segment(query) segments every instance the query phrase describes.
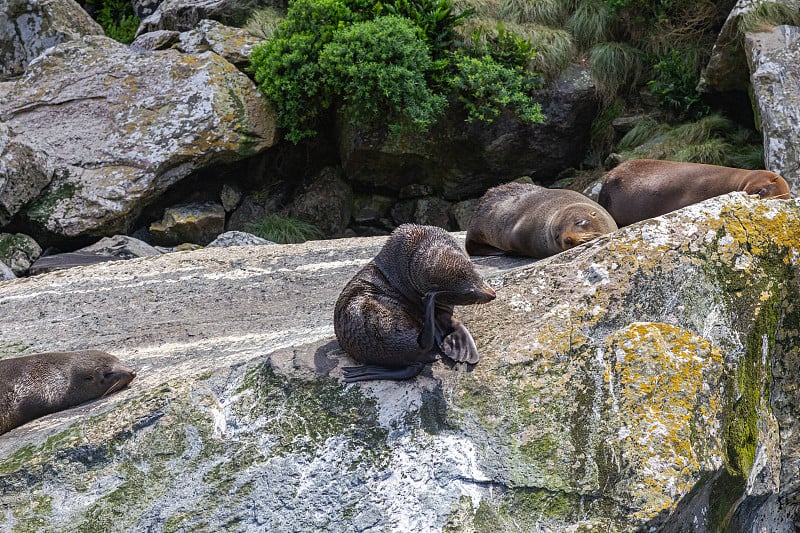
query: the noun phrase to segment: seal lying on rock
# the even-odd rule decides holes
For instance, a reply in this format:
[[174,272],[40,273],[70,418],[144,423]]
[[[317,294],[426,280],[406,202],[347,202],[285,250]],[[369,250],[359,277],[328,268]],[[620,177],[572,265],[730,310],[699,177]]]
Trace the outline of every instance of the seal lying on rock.
[[485,283],[454,238],[439,227],[404,224],[397,228],[374,259],[362,268],[344,288],[336,303],[334,314],[335,333],[341,347],[355,359],[368,365],[344,368],[344,381],[349,382],[377,379],[401,380],[414,377],[441,353],[456,361],[474,364],[479,358],[474,340],[468,330],[452,315],[454,306],[488,302],[495,298],[495,291]]
[[757,195],[762,199],[791,197],[789,186],[781,175],[765,170],[750,170],[704,164],[645,159],[638,159],[624,162],[606,174],[597,200],[612,216],[619,226],[626,226],[645,219],[652,218],[713,197],[736,191],[743,191],[751,195]]
[[487,190],[479,202],[470,221],[466,238],[466,250],[471,255],[500,255],[507,253],[538,258],[548,257],[589,241],[603,234],[617,230],[617,225],[605,209],[579,192],[562,189],[550,189],[531,184],[511,182]]
[[63,410],[114,392],[127,386],[135,376],[135,372],[109,353],[97,350],[42,353],[0,360],[0,434],[41,416]]

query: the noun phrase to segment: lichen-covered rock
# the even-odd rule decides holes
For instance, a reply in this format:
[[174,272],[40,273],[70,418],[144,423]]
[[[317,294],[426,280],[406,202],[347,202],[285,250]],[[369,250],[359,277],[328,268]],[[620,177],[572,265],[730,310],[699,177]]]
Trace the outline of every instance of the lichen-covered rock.
[[780,174],[787,180],[794,195],[800,194],[800,148],[797,141],[800,136],[800,45],[800,27],[790,26],[777,26],[770,31],[748,34],[746,38],[746,47],[748,64],[751,74],[752,93],[764,141],[765,167]]
[[42,253],[42,248],[32,237],[22,234],[18,234],[0,233],[0,260],[13,270],[16,276],[22,276],[26,274],[34,262]]
[[152,51],[169,49],[179,42],[181,33],[173,30],[158,30],[142,34],[135,38],[130,45],[130,49],[138,51]]
[[22,74],[29,63],[46,49],[66,41],[78,39],[85,35],[104,35],[103,29],[73,0],[0,0],[0,81]]
[[248,14],[259,5],[271,5],[269,1],[253,1],[243,2],[239,0],[162,0],[151,14],[142,20],[137,31],[137,35],[157,30],[168,30],[187,31],[193,29],[202,19],[211,19],[226,23],[235,22],[242,23]]
[[353,364],[334,341],[331,316],[340,289],[380,248],[385,238],[346,239],[287,245],[216,248],[93,266],[0,285],[0,308],[16,318],[0,327],[0,356],[59,348],[109,350],[137,368],[137,380],[131,388],[96,402],[36,420],[4,435],[0,442],[0,528],[12,530],[207,530],[332,531],[587,531],[678,530],[681,523],[695,531],[793,532],[800,515],[800,435],[796,430],[800,407],[800,307],[800,200],[757,200],[733,193],[625,228],[545,260],[482,258],[477,263],[499,295],[493,303],[458,310],[483,355],[475,369],[438,362],[411,381],[342,385],[341,366]]
[[124,235],[115,235],[111,237],[105,237],[94,243],[80,249],[83,251],[93,252],[107,255],[123,259],[131,259],[137,257],[146,257],[160,255],[160,252],[147,243],[133,237]]
[[454,110],[436,124],[426,136],[412,135],[390,138],[385,132],[365,131],[361,126],[351,124],[345,116],[340,117],[338,135],[340,156],[345,174],[350,181],[384,189],[397,191],[410,184],[425,184],[448,200],[458,200],[479,196],[488,188],[521,175],[535,175],[542,184],[551,183],[562,169],[579,165],[583,160],[589,140],[589,130],[597,108],[596,94],[587,71],[573,65],[549,86],[548,90],[536,96],[548,118],[543,124],[531,125],[523,124],[509,113],[503,113],[490,124],[479,122],[467,123],[462,112]]
[[225,219],[225,211],[220,204],[213,202],[187,204],[166,209],[162,220],[150,225],[149,230],[155,243],[164,246],[169,246],[184,243],[192,243],[204,246],[208,244],[224,231]]
[[264,150],[275,142],[274,115],[250,79],[212,52],[192,56],[172,50],[140,54],[106,37],[88,37],[49,49],[35,60],[0,105],[0,118],[6,125],[0,132],[0,225],[26,205],[24,214],[36,238],[41,241],[40,234],[71,238],[126,233],[144,206],[191,172],[209,165],[244,158]]
[[12,269],[8,266],[0,259],[0,281],[6,281],[14,279],[17,277]]
[[249,57],[253,47],[262,41],[243,29],[226,26],[214,20],[202,20],[191,30],[180,34],[176,48],[186,53],[201,53],[210,50],[225,58],[229,62],[242,69],[249,64]]
[[295,197],[287,209],[289,216],[301,219],[315,226],[327,236],[339,236],[349,224],[353,210],[353,192],[351,186],[341,178],[341,170],[337,167],[325,167],[313,179],[308,186]]
[[224,247],[248,245],[267,245],[276,244],[276,243],[249,233],[240,231],[228,231],[221,234],[206,246],[209,247]]

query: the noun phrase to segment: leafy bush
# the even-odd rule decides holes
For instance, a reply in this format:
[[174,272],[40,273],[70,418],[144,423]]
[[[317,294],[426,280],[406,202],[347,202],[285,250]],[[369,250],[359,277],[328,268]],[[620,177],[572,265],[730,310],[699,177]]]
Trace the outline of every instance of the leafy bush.
[[107,36],[125,44],[130,44],[133,40],[139,25],[140,21],[135,15],[133,10],[132,3],[128,0],[88,0],[85,4],[86,9],[95,19],[102,28]]
[[661,107],[674,113],[680,117],[691,117],[696,118],[708,113],[709,109],[701,100],[701,96],[696,88],[699,81],[699,72],[686,62],[683,54],[675,50],[671,50],[669,55],[656,63],[653,67],[656,73],[656,77],[647,83],[650,92],[655,96]]
[[395,0],[382,4],[378,3],[376,11],[380,14],[381,10],[385,10],[387,14],[392,14],[409,19],[416,27],[420,36],[431,49],[431,56],[436,60],[442,60],[451,49],[461,44],[461,40],[456,28],[475,13],[473,9],[467,9],[459,13],[454,12],[452,0]]
[[418,38],[415,27],[409,19],[396,16],[385,16],[353,25],[337,33],[331,42],[324,47],[318,59],[322,82],[338,99],[354,123],[360,122],[374,126],[380,119],[386,122],[393,131],[400,131],[407,123],[419,130],[425,130],[433,124],[446,105],[446,97],[433,91],[426,82],[425,73],[431,71],[433,64],[424,42]]
[[298,219],[275,214],[266,216],[260,223],[248,225],[248,231],[260,237],[279,244],[300,243],[313,239],[318,239],[323,236],[322,232],[315,226],[299,219]]
[[510,108],[521,121],[532,123],[542,122],[545,118],[541,111],[541,106],[532,100],[527,92],[531,86],[522,67],[507,67],[494,60],[489,54],[479,58],[460,55],[456,59],[457,70],[450,79],[450,85],[458,91],[460,100],[464,103],[468,113],[468,121],[480,120],[490,122],[499,115],[502,108]]

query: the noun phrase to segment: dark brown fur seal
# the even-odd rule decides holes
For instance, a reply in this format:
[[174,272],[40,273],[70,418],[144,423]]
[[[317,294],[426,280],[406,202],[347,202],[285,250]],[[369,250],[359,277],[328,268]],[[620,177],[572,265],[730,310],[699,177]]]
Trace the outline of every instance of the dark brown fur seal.
[[135,372],[109,353],[97,350],[42,353],[0,360],[0,435],[41,416],[63,410],[122,389],[130,383],[135,376]]
[[488,302],[496,297],[494,290],[485,283],[454,238],[439,227],[404,224],[395,230],[376,257],[361,269],[344,288],[337,301],[334,313],[335,334],[341,346],[350,356],[367,366],[344,368],[344,381],[349,382],[377,379],[407,379],[416,376],[426,364],[433,362],[441,352],[453,360],[475,364],[479,358],[473,338],[465,326],[452,316],[454,306]]
[[537,258],[548,257],[589,241],[599,236],[616,230],[617,226],[609,214],[599,205],[579,192],[562,189],[550,189],[531,184],[516,183],[512,182],[489,189],[480,200],[470,221],[466,238],[466,250],[471,255],[501,255],[506,253]]
[[772,198],[791,198],[790,190],[786,181],[778,174],[764,170],[750,170],[703,164],[644,159],[626,161],[610,171],[605,177],[597,200],[613,217],[619,226],[626,226],[645,219],[652,218],[713,197],[736,191],[743,191],[751,195],[758,195],[761,199]]

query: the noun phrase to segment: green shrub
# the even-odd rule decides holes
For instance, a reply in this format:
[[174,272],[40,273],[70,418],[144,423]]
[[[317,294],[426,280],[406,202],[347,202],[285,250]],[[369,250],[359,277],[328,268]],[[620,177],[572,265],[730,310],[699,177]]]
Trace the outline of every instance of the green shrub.
[[125,44],[129,44],[134,40],[140,21],[135,15],[133,10],[132,3],[128,0],[87,0],[86,5],[87,11],[91,14],[102,28],[107,36]]
[[425,44],[418,36],[414,24],[408,19],[397,16],[384,16],[353,25],[337,33],[331,42],[325,46],[320,55],[319,66],[322,76],[322,82],[332,94],[338,95],[338,100],[353,122],[373,126],[383,120],[394,131],[411,128],[421,130],[429,128],[443,111],[447,102],[444,96],[430,89],[424,75],[432,69],[433,64]]
[[675,50],[671,50],[669,55],[663,58],[653,66],[657,76],[652,80],[648,81],[647,85],[651,93],[657,100],[661,107],[674,113],[680,117],[692,117],[696,118],[709,112],[708,106],[702,102],[701,97],[696,88],[699,81],[699,73],[693,65],[687,63],[684,54]]
[[299,219],[298,219],[275,214],[266,216],[260,223],[248,225],[248,231],[262,238],[281,244],[300,243],[313,239],[318,239],[323,236],[322,232],[315,226]]
[[478,120],[490,122],[499,115],[503,108],[509,108],[520,120],[530,123],[541,123],[544,119],[540,105],[533,101],[529,93],[531,84],[522,67],[508,67],[501,64],[488,55],[479,58],[458,54],[455,60],[457,71],[450,78],[450,86],[456,90],[468,113],[467,122]]
[[383,4],[379,3],[376,11],[380,14],[382,10],[389,14],[397,15],[409,19],[416,27],[419,34],[430,48],[430,53],[434,60],[442,60],[450,50],[462,43],[456,28],[475,13],[474,9],[468,8],[458,13],[454,11],[452,0],[390,0]]
[[507,67],[526,67],[536,54],[531,43],[512,31],[508,31],[502,22],[497,22],[494,28],[488,29],[483,26],[476,27],[470,36],[472,45],[468,53],[474,57],[491,56],[494,60]]

